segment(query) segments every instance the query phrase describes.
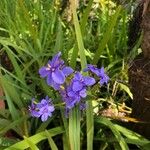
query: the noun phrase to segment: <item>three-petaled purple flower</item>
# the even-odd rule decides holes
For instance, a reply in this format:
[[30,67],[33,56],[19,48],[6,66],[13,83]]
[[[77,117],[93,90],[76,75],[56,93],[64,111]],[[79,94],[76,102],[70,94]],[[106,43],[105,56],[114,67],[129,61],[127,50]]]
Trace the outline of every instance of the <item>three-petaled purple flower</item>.
[[55,110],[53,105],[52,104],[51,99],[46,96],[46,98],[41,100],[41,102],[37,103],[34,101],[36,99],[32,99],[32,102],[30,107],[29,105],[29,110],[31,114],[32,117],[37,117],[37,118],[41,117],[41,119],[43,122],[47,120],[49,116],[50,117],[52,116],[52,112]]
[[47,84],[51,86],[56,90],[57,90],[61,87],[59,86],[65,82],[65,78],[72,73],[73,73],[73,69],[71,67],[67,67],[64,65],[64,61],[60,58],[61,56],[61,52],[60,52],[54,56],[51,61],[49,60],[46,66],[44,66],[39,69],[39,73],[42,78],[48,77],[47,78]]
[[108,76],[105,72],[104,67],[103,67],[99,69],[94,66],[95,65],[88,64],[86,69],[83,71],[88,71],[89,70],[93,73],[97,75],[100,79],[100,83],[101,87],[105,82],[107,84],[110,78]]
[[87,90],[86,90],[88,86],[93,86],[91,85],[95,84],[95,79],[91,77],[87,76],[82,76],[82,74],[78,72],[76,73],[75,73],[74,77],[71,81],[67,88],[61,92],[61,95],[66,104],[66,107],[69,109],[73,108],[75,104],[79,103],[81,99],[86,97],[87,95]]
[[75,99],[74,100],[71,96],[70,98],[69,96],[66,89],[62,89],[64,90],[60,90],[60,94],[62,97],[63,102],[64,101],[66,106],[66,110],[69,110],[74,107],[76,102]]
[[29,105],[29,110],[32,117],[38,117],[36,118],[40,117],[40,115],[36,106],[37,103],[35,102],[35,98],[32,98],[32,101],[30,107]]

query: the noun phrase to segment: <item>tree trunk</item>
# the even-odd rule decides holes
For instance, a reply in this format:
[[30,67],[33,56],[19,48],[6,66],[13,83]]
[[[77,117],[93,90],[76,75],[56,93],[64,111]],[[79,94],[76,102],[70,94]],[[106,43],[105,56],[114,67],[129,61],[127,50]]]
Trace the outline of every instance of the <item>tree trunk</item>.
[[141,54],[135,58],[130,68],[129,69],[129,83],[131,87],[131,92],[133,93],[133,97],[132,112],[131,116],[138,119],[139,120],[140,120],[144,123],[134,124],[133,125],[133,130],[141,134],[150,139],[150,1],[149,3],[150,0],[145,0],[144,5],[142,23],[141,25],[143,33],[143,37],[141,45],[142,50],[142,54]]

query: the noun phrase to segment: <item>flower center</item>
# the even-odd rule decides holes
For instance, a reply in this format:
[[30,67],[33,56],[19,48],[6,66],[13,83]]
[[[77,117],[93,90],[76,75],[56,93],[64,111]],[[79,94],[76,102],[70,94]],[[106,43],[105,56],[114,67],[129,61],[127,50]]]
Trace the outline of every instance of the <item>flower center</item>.
[[52,68],[52,72],[56,71],[55,70],[55,68]]
[[64,86],[61,85],[60,88],[61,90],[65,90]]
[[49,63],[46,68],[47,71],[51,70],[51,67]]

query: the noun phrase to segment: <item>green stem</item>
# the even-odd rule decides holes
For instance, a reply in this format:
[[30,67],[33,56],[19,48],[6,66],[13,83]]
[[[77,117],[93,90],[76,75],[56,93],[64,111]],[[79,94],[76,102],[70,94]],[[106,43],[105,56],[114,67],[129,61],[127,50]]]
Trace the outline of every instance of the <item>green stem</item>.
[[[23,123],[24,131],[24,135],[27,137],[29,137],[28,130],[27,120],[26,117]],[[22,111],[24,117],[26,114],[24,109],[20,110]]]

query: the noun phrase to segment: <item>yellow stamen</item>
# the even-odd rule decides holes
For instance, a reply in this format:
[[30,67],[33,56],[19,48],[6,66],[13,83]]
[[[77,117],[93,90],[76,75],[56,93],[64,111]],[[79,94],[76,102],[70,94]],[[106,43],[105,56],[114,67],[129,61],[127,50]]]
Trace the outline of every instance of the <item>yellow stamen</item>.
[[48,64],[46,69],[47,71],[51,69],[51,68],[50,64]]
[[60,88],[63,90],[65,89],[61,84]]

